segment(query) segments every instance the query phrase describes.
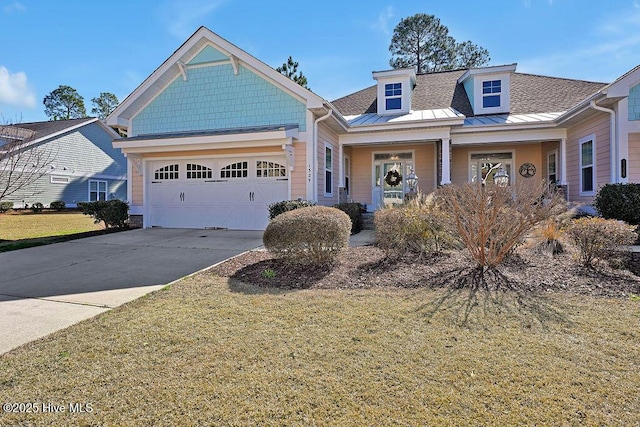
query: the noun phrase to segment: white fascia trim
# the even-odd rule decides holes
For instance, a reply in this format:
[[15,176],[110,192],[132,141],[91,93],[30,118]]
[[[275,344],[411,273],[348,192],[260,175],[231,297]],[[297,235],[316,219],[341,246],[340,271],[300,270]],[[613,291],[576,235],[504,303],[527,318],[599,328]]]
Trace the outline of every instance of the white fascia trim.
[[466,71],[457,81],[458,84],[463,82],[472,76],[482,74],[508,73],[515,72],[517,66],[517,62],[512,64],[496,66],[492,66],[479,68],[471,68]]
[[630,89],[640,83],[640,64],[625,74],[609,85],[602,89],[602,93],[606,94],[607,98],[611,98],[628,97]]
[[550,129],[559,129],[556,124],[550,121],[551,122],[525,123],[505,123],[497,125],[481,125],[465,126],[452,129],[452,134],[482,133],[487,132],[523,131],[532,130],[532,131]]
[[118,175],[96,174],[92,173],[72,172],[63,171],[59,172],[55,171],[50,171],[52,172],[47,172],[46,176],[54,176],[67,177],[96,179],[111,180],[116,180],[123,181],[127,180],[127,175]]
[[385,123],[366,125],[357,125],[349,127],[346,131],[350,134],[355,134],[363,132],[373,132],[388,131],[410,129],[423,129],[423,132],[428,133],[433,129],[437,130],[444,127],[461,126],[464,124],[464,118],[454,118],[450,119],[443,119],[425,123],[425,120],[407,121],[396,123]]
[[339,143],[343,145],[366,145],[379,144],[402,143],[420,142],[437,140],[450,138],[450,128],[446,127],[441,128],[419,129],[404,130],[395,132],[365,133],[352,133],[344,135],[339,135]]
[[272,132],[206,136],[198,136],[178,138],[161,138],[145,140],[137,140],[129,141],[125,139],[117,140],[113,142],[114,148],[120,148],[126,153],[145,153],[169,151],[198,150],[230,148],[240,148],[274,146],[289,145],[293,143],[293,139],[297,137],[297,129]]
[[590,104],[592,100],[599,101],[605,98],[601,90],[600,90],[574,106],[555,119],[555,124],[562,124],[567,121],[577,116],[586,111],[591,109]]
[[498,131],[477,133],[459,133],[452,131],[452,145],[479,144],[504,143],[512,143],[535,142],[554,140],[558,140],[566,138],[567,132],[565,128],[548,128],[544,129],[535,129],[523,130],[515,132]]

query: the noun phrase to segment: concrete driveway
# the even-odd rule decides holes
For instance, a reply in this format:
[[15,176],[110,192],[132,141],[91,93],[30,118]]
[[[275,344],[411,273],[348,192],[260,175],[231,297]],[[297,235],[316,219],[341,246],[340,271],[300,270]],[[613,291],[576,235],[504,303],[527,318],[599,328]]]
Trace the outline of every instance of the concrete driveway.
[[162,229],[138,229],[129,231],[4,253],[0,253],[0,323],[2,330],[0,337],[0,354],[4,352],[154,291],[171,282],[238,254],[262,245],[262,231]]

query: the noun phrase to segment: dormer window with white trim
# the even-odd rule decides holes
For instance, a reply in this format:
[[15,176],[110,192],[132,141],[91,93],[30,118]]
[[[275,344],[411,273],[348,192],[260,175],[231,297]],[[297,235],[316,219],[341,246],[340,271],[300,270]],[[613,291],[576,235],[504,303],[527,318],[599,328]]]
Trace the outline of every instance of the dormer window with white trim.
[[483,101],[483,108],[501,107],[501,80],[491,80],[489,81],[483,81],[482,85]]
[[458,79],[457,83],[462,84],[472,107],[474,115],[495,114],[502,114],[510,112],[510,87],[511,77],[516,69],[516,64],[493,66],[478,68],[472,68],[468,70]]
[[400,115],[409,113],[411,109],[412,93],[416,83],[416,74],[412,67],[407,69],[398,69],[386,71],[373,72],[373,77],[377,82],[377,115]]
[[385,84],[385,110],[402,110],[402,83],[391,83],[389,84]]

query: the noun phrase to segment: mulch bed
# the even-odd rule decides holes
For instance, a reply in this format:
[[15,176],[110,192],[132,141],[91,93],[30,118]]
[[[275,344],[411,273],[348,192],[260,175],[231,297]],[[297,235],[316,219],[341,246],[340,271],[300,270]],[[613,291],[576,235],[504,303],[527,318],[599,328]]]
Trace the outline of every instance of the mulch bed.
[[[260,287],[290,289],[432,288],[451,286],[461,287],[476,282],[478,272],[462,251],[450,251],[431,257],[409,255],[396,259],[387,258],[383,251],[373,246],[365,246],[346,249],[334,265],[327,267],[306,267],[287,265],[274,258],[265,250],[248,252],[221,264],[210,270],[213,274],[234,279]],[[608,297],[627,297],[632,294],[640,294],[640,259],[629,256],[626,262],[627,268],[614,268],[603,262],[594,270],[586,269],[577,265],[571,252],[553,256],[530,248],[520,250],[496,270],[485,272],[484,279],[488,289],[516,289],[520,291],[545,292],[569,292],[585,295]]]

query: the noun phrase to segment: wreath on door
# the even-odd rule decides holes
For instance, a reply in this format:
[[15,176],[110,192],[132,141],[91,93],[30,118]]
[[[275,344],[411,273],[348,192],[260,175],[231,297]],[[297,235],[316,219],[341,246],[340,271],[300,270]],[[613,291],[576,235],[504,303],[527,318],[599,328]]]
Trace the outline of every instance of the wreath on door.
[[402,181],[402,176],[398,171],[394,169],[395,170],[391,170],[386,174],[385,179],[385,181],[389,186],[394,187],[400,185]]

